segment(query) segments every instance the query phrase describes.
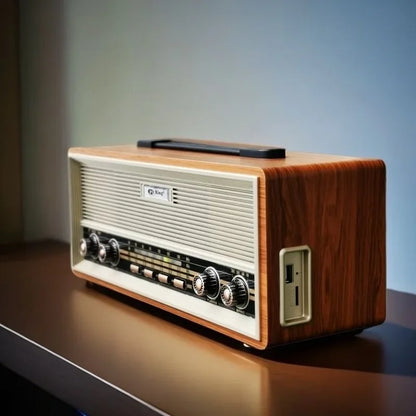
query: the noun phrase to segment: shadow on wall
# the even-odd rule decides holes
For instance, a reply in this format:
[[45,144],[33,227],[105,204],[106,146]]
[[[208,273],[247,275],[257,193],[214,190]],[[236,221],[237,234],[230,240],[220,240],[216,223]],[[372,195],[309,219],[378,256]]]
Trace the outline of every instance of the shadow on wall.
[[47,0],[43,2],[25,2],[24,7],[20,7],[20,59],[21,81],[21,107],[23,178],[24,236],[26,240],[45,238],[69,239],[68,189],[62,184],[67,184],[67,152],[70,142],[70,135],[68,119],[68,107],[66,91],[66,71],[67,63],[65,57],[66,46],[64,12],[64,1]]

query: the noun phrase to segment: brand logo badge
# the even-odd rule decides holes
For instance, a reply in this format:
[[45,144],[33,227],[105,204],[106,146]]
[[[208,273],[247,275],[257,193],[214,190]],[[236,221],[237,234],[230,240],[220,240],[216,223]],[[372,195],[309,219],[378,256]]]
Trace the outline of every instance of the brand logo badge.
[[172,202],[172,188],[168,187],[165,187],[157,185],[150,185],[144,184],[142,187],[142,196],[145,198],[160,201],[168,202]]

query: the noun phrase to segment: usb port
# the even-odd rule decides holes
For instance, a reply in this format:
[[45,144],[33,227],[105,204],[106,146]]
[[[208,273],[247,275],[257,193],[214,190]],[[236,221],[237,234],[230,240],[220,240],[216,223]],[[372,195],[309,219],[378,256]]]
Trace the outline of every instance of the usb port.
[[289,264],[287,265],[286,266],[286,274],[285,283],[292,283],[293,281],[293,264]]
[[311,311],[312,300],[311,287],[311,249],[306,245],[293,247],[283,248],[279,253],[279,269],[280,303],[280,324],[284,327],[305,323],[310,321],[312,316]]

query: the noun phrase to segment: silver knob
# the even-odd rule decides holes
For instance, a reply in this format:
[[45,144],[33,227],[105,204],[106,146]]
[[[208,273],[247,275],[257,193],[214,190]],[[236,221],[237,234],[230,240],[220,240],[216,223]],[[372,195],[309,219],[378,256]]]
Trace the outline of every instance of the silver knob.
[[88,255],[95,259],[97,258],[98,254],[98,248],[100,243],[99,238],[95,233],[91,233],[88,238],[82,238],[80,241],[79,248],[79,252],[82,257],[86,257]]
[[225,272],[217,271],[213,266],[209,266],[201,273],[195,276],[192,283],[193,289],[195,294],[199,296],[206,296],[211,299],[215,299],[218,297],[220,288],[220,278]]
[[98,249],[98,258],[101,263],[109,263],[115,266],[118,264],[120,258],[119,251],[119,245],[117,241],[113,238],[112,238],[105,244],[99,244]]
[[246,280],[242,276],[238,275],[231,280],[231,282],[224,285],[221,288],[220,294],[223,304],[228,307],[236,307],[240,309],[245,309],[249,302],[249,286]]

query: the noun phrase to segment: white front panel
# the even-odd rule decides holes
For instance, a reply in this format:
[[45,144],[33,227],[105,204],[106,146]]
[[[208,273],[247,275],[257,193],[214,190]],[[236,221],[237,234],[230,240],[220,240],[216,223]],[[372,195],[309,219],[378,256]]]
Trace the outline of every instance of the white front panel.
[[257,177],[253,176],[167,166],[81,155],[71,155],[70,166],[72,213],[72,260],[74,269],[140,294],[259,340],[259,307],[258,290],[256,290],[256,318],[251,318],[151,283],[145,282],[121,272],[83,260],[77,252],[83,226],[100,229],[121,236],[160,245],[172,250],[222,264],[225,260],[229,266],[248,271],[255,275],[255,286],[258,287],[258,235],[257,212]]

